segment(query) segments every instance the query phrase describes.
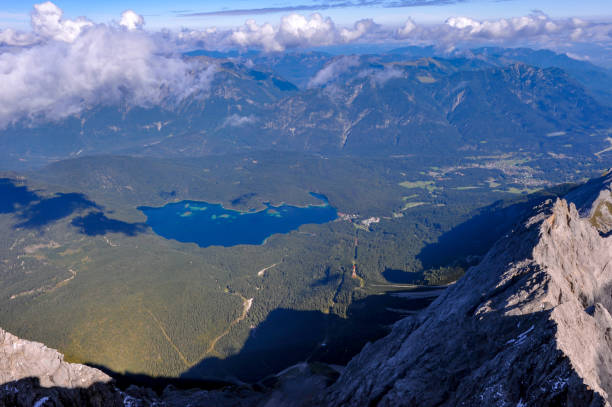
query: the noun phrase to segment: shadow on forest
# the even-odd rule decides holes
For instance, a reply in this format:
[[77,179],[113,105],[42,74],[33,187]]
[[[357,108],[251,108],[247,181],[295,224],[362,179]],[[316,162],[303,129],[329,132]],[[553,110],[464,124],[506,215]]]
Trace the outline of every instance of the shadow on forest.
[[318,279],[312,282],[310,285],[311,288],[315,288],[325,286],[330,284],[334,284],[341,279],[341,276],[337,274],[332,275],[330,271],[330,267],[327,267],[325,271],[325,276]]
[[319,311],[303,311],[279,308],[271,312],[266,319],[251,331],[242,349],[236,354],[223,359],[215,357],[205,358],[179,377],[154,377],[142,374],[126,373],[117,373],[103,366],[92,364],[88,365],[101,370],[113,378],[120,389],[125,389],[131,385],[154,389],[159,395],[168,384],[181,389],[197,388],[210,390],[243,383],[256,383],[300,362],[319,362],[344,365],[368,343],[383,337],[389,332],[393,323],[411,313],[426,308],[436,297],[424,298],[418,296],[411,298],[390,294],[386,295],[373,295],[352,303],[347,311],[348,318],[342,318],[336,315],[323,313]]
[[18,216],[23,221],[15,226],[31,229],[40,228],[54,222],[67,217],[80,210],[91,208],[100,209],[100,207],[93,202],[85,198],[84,194],[74,193],[59,193],[54,196],[49,198],[39,197],[39,201],[26,207]]
[[492,204],[478,210],[476,215],[440,236],[437,242],[426,245],[416,257],[420,260],[425,270],[460,263],[464,266],[471,266],[475,261],[469,257],[478,257],[484,255],[496,241],[509,232],[516,223],[526,217],[534,206],[538,205],[548,199],[563,195],[574,187],[569,185],[564,185],[540,191],[511,202],[500,200]]
[[435,298],[407,298],[389,294],[370,296],[352,303],[347,311],[348,318],[342,318],[336,315],[323,313],[319,311],[302,311],[287,309],[277,309],[271,312],[266,319],[250,332],[249,336],[239,353],[224,359],[213,357],[204,359],[186,372],[180,377],[191,378],[218,377],[249,382],[254,382],[303,361],[315,361],[333,364],[345,364],[364,347],[367,342],[375,341],[388,333],[392,324],[410,313],[427,307]]
[[19,207],[27,205],[34,201],[38,200],[39,198],[37,194],[28,190],[28,188],[24,186],[18,186],[13,183],[13,181],[7,178],[0,178],[0,213],[13,213],[17,211]]
[[383,277],[390,283],[399,284],[424,284],[424,271],[414,272],[406,272],[405,270],[395,269],[386,268],[382,273]]
[[[388,333],[392,324],[405,316],[396,312],[382,312],[391,308],[402,309],[407,313],[426,308],[434,298],[407,298],[390,294],[369,296],[352,304],[347,312],[347,319],[317,311],[305,311],[278,309],[270,313],[267,319],[251,332],[240,353],[225,359],[213,357],[205,359],[179,377],[154,377],[142,374],[118,373],[100,365],[88,364],[112,377],[116,387],[124,391],[132,385],[155,391],[159,396],[168,385],[180,389],[194,389],[213,390],[239,385],[244,388],[239,381],[254,383],[252,389],[257,392],[275,384],[275,379],[272,375],[303,361],[345,364],[369,342],[380,338]],[[62,405],[73,406],[90,405],[93,398],[101,402],[97,405],[122,406],[125,395],[117,392],[109,384],[97,383],[87,388],[41,387],[38,378],[25,378],[17,381],[0,384],[0,405],[31,406],[47,396],[50,401],[60,400]]]
[[0,178],[0,213],[13,214],[21,221],[14,225],[15,228],[38,229],[70,216],[76,213],[88,210],[97,210],[82,216],[76,217],[72,220],[71,224],[78,229],[80,233],[93,236],[109,233],[122,233],[129,236],[134,236],[147,230],[147,226],[143,223],[130,223],[108,218],[103,212],[103,207],[88,199],[82,193],[58,193],[50,197],[41,195],[34,191],[29,190],[27,186],[17,185],[14,180],[6,178]]
[[122,233],[128,236],[134,236],[147,230],[148,226],[144,223],[129,223],[109,218],[105,216],[103,212],[92,212],[85,216],[76,217],[72,220],[71,224],[79,229],[80,232],[89,236],[103,235],[109,233]]

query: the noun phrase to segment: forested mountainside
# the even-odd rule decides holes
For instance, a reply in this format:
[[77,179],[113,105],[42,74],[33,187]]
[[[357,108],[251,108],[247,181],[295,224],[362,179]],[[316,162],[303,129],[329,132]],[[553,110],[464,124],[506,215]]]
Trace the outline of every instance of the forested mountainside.
[[[124,392],[108,384],[106,375],[89,368],[64,363],[56,352],[37,344],[21,340],[3,331],[4,384],[0,387],[0,400],[8,405],[28,405],[37,395],[58,405],[76,405],[84,401],[93,405],[182,405],[271,405],[400,405],[413,406],[454,405],[486,406],[495,405],[574,405],[607,406],[611,389],[612,346],[607,334],[611,327],[609,286],[612,279],[610,234],[612,222],[612,175],[607,175],[572,190],[562,198],[546,201],[534,207],[528,216],[517,220],[515,227],[495,244],[478,265],[471,268],[462,279],[450,287],[423,312],[398,321],[386,337],[368,345],[343,368],[340,375],[322,366],[301,364],[265,380],[257,386],[185,391],[169,388],[157,395],[149,390],[133,387]],[[89,385],[100,381],[96,390]],[[47,389],[54,384],[62,389]]]

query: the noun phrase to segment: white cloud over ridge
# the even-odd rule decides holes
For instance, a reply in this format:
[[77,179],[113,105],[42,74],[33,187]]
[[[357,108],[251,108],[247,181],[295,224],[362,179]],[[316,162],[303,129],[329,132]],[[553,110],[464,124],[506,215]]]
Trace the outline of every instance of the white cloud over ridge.
[[255,123],[257,120],[254,115],[243,116],[236,114],[232,114],[225,119],[221,127],[241,127],[246,125]]
[[410,18],[399,28],[386,27],[376,24],[371,18],[358,21],[350,28],[336,26],[330,18],[314,13],[308,17],[297,14],[292,14],[282,17],[278,26],[266,23],[260,25],[251,19],[246,21],[244,25],[234,29],[222,30],[213,29],[184,31],[178,36],[187,43],[194,43],[211,48],[226,48],[230,47],[257,48],[270,52],[281,51],[292,48],[346,44],[358,41],[369,42],[405,41],[420,45],[424,44],[436,46],[443,49],[452,49],[459,45],[471,46],[493,44],[501,46],[532,45],[539,47],[553,47],[579,42],[612,45],[612,21],[604,22],[589,21],[577,18],[553,19],[541,12],[535,12],[527,16],[489,20],[477,20],[466,16],[450,17],[442,24],[420,25]]
[[371,69],[360,72],[359,76],[364,77],[369,77],[375,84],[379,85],[383,85],[391,79],[400,78],[404,76],[403,72],[401,70],[394,67],[386,67],[383,69],[379,69],[375,70]]
[[344,56],[334,60],[316,73],[314,77],[308,82],[308,87],[311,88],[324,85],[331,81],[336,77],[344,73],[353,67],[357,66],[359,63],[359,57],[355,56]]
[[[0,82],[4,86],[0,96],[0,129],[21,119],[32,120],[56,120],[78,113],[87,108],[98,105],[124,103],[131,106],[152,106],[182,99],[196,92],[206,91],[214,74],[215,66],[197,67],[176,55],[168,53],[159,39],[138,29],[145,21],[135,13],[124,14],[121,25],[95,24],[83,18],[72,20],[62,19],[62,11],[50,2],[36,5],[32,14],[32,23],[34,34],[24,46],[0,50]],[[15,35],[11,33],[13,42],[6,45],[21,45],[14,41]]]

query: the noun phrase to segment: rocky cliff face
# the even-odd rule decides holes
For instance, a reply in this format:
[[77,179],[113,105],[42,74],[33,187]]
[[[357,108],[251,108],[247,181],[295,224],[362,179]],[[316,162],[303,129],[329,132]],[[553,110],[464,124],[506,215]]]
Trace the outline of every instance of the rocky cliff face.
[[0,388],[0,405],[44,405],[46,399],[58,405],[246,405],[284,406],[307,405],[352,406],[374,405],[389,406],[608,406],[612,391],[612,240],[609,236],[612,226],[612,174],[575,189],[563,199],[547,202],[535,208],[532,215],[495,244],[479,265],[470,269],[462,279],[447,289],[425,312],[398,322],[388,336],[366,347],[349,364],[335,383],[326,388],[326,380],[318,379],[304,366],[279,381],[275,388],[260,393],[246,389],[215,391],[184,391],[168,389],[160,396],[138,389],[124,393],[112,387],[107,376],[91,368],[66,363],[58,353],[39,344],[20,340],[0,329]]
[[43,344],[20,339],[0,328],[0,382],[4,383],[30,377],[37,377],[41,385],[47,387],[59,386],[68,388],[87,387],[98,382],[106,383],[112,379],[108,376],[96,369],[79,364],[66,363],[63,359],[63,355],[53,349],[48,348]]
[[436,300],[426,311],[416,317],[398,322],[387,337],[366,347],[348,366],[337,382],[318,400],[325,405],[488,406],[545,406],[549,405],[608,406],[612,390],[612,240],[608,237],[610,221],[610,184],[612,177],[608,176],[591,182],[569,194],[566,199],[548,202],[534,209],[534,214],[497,243],[479,265],[469,270],[465,276]]
[[39,407],[55,405],[112,406],[123,405],[123,396],[112,386],[110,377],[98,370],[84,365],[64,362],[62,354],[39,343],[21,339],[5,331],[0,328],[0,406],[35,406]]

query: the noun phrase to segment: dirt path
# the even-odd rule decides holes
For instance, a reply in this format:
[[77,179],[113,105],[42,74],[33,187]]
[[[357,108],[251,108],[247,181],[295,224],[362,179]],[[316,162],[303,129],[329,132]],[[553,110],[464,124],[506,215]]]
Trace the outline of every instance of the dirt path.
[[71,276],[59,282],[54,285],[49,285],[12,295],[9,299],[13,300],[20,297],[42,293],[49,293],[59,288],[64,286],[74,279],[77,273],[74,270],[70,269],[68,270],[71,274]]
[[219,341],[230,332],[233,327],[245,319],[251,307],[252,307],[253,299],[254,298],[248,299],[239,294],[233,294],[238,296],[242,299],[243,303],[243,311],[241,315],[236,319],[219,335],[213,339],[210,344],[205,353],[199,358],[200,360],[209,354],[214,352],[214,348]]
[[267,270],[268,270],[280,264],[282,262],[278,262],[270,266],[264,268],[260,270],[257,274],[259,276],[263,276]]
[[147,313],[155,323],[168,343],[174,350],[187,369],[191,368],[208,355],[214,352],[214,348],[219,341],[230,332],[232,328],[246,318],[247,315],[253,304],[253,298],[247,299],[239,294],[233,294],[240,297],[243,302],[243,310],[240,316],[233,321],[222,333],[213,339],[204,354],[199,357],[196,362],[189,362],[185,356],[174,342],[166,331],[162,323],[151,310],[142,305],[141,304],[141,309]]
[[145,307],[142,308],[148,313],[154,321],[167,341],[176,352],[179,357],[184,364],[188,368],[192,366],[192,365],[186,358],[180,350],[174,343],[164,328],[163,324],[161,322],[150,310]]

